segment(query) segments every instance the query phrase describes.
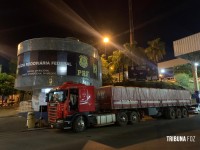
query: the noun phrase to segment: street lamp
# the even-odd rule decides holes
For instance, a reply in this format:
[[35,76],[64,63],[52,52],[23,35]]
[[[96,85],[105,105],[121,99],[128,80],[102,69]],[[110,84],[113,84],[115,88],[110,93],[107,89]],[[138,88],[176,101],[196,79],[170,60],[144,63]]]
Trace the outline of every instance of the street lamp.
[[162,81],[164,79],[165,75],[164,75],[166,71],[164,70],[166,69],[161,69],[160,72],[159,77],[161,80]]
[[105,43],[109,42],[109,38],[108,37],[104,37],[104,40],[103,38],[104,43]]
[[109,38],[108,37],[104,37],[103,40],[103,41],[105,44],[105,57],[106,55],[106,45],[109,41]]
[[161,72],[163,75],[165,73],[165,69],[161,69],[160,73]]

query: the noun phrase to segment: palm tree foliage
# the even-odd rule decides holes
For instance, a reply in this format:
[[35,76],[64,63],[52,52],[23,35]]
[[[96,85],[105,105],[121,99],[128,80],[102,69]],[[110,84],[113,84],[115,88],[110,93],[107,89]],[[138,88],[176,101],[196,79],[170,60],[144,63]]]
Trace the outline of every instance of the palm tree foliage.
[[156,63],[157,63],[161,60],[162,60],[164,56],[166,53],[165,47],[165,43],[160,40],[160,38],[158,38],[154,40],[148,42],[148,46],[145,50],[145,52],[147,56],[149,59],[150,60]]

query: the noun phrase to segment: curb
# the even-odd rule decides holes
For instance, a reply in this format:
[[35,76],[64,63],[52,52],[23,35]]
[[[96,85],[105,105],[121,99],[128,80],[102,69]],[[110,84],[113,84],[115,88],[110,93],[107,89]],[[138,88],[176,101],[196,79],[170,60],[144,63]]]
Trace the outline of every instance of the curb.
[[33,131],[42,130],[49,129],[49,127],[46,127],[42,128],[32,128],[20,131],[22,132],[26,132]]

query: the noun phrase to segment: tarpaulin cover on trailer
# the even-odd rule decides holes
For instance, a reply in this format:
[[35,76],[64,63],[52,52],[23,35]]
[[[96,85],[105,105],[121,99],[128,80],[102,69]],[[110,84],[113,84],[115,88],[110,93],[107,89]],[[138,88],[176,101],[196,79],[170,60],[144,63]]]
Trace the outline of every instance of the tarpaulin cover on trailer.
[[100,90],[102,95],[105,95],[99,99],[100,105],[104,107],[106,103],[107,108],[108,106],[113,109],[131,108],[152,107],[176,106],[180,106],[187,105],[191,104],[191,95],[189,91],[184,90],[164,89],[149,88],[133,87],[110,86],[104,87],[103,86]]

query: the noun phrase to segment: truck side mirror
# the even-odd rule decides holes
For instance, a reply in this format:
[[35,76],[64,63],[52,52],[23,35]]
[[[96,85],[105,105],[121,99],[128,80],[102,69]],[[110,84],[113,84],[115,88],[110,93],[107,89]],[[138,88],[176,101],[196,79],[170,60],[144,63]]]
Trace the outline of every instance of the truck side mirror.
[[49,94],[46,94],[46,98],[45,101],[48,102],[49,102]]

